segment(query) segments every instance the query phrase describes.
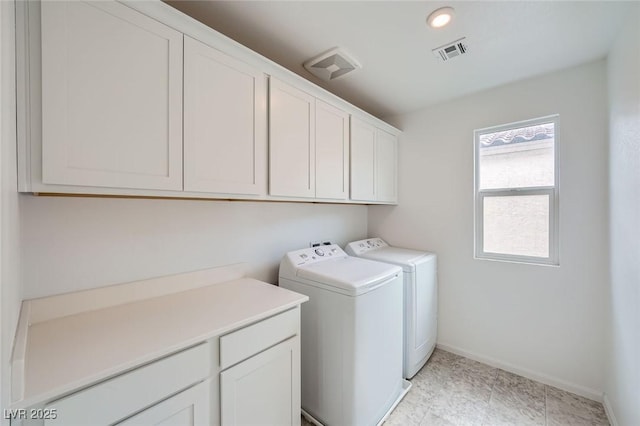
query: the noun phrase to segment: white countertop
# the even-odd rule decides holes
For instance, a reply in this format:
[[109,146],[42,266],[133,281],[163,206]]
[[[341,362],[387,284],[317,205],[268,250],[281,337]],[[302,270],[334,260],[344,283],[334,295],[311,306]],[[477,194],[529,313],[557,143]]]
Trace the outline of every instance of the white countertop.
[[242,278],[203,287],[50,319],[32,324],[27,327],[22,390],[22,397],[14,401],[13,407],[25,407],[48,401],[53,398],[135,367],[203,341],[268,317],[296,306],[308,300],[306,296],[250,278]]

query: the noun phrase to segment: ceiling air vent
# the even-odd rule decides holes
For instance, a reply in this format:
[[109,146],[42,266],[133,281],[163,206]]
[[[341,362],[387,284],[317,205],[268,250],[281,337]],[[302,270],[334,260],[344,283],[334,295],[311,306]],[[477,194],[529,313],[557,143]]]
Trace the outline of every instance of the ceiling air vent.
[[464,37],[455,41],[439,47],[432,50],[435,56],[439,58],[443,61],[447,61],[453,58],[467,53],[468,49],[468,46],[466,42],[466,37]]
[[338,48],[335,48],[309,60],[303,64],[304,68],[316,76],[326,81],[331,81],[343,76],[350,72],[362,68],[358,62],[343,51]]

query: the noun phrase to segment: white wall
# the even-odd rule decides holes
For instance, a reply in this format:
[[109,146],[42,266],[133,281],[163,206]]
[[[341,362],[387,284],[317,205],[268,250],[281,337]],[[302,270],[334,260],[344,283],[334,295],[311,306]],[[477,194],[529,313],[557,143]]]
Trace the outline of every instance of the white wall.
[[[604,343],[608,273],[607,204],[607,124],[605,62],[601,61],[507,85],[392,119],[404,132],[399,145],[399,207],[377,206],[369,208],[369,236],[382,236],[392,244],[437,252],[439,257],[439,311],[438,344],[448,349],[599,400],[603,391]],[[560,113],[559,133],[556,139],[559,149],[560,211],[560,267],[555,267],[477,260],[473,259],[473,129],[549,115]]]
[[[7,407],[10,397],[10,355],[22,297],[22,291],[20,283],[20,242],[19,227],[20,221],[16,177],[15,90],[13,15],[14,2],[0,1],[0,145],[0,307],[1,338],[0,343],[0,409]],[[0,424],[9,424],[3,415],[0,419]]]
[[284,253],[291,250],[307,247],[310,241],[330,240],[340,244],[366,237],[367,223],[367,206],[288,203],[208,201],[137,199],[69,198],[22,196],[20,206],[22,218],[23,276],[24,298],[31,298],[240,262],[249,262],[249,275],[276,284],[279,263]]
[[607,333],[609,337],[606,376],[606,405],[611,417],[615,417],[619,425],[640,425],[640,76],[640,6],[636,3],[608,58],[608,72],[610,115],[610,142],[609,146],[610,166],[610,216],[611,280],[610,297],[611,327]]

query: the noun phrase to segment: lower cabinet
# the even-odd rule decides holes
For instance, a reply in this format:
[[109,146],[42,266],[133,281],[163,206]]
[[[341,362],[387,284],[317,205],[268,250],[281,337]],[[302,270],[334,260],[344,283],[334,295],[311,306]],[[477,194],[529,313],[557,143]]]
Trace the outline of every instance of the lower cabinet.
[[300,364],[300,308],[294,308],[220,337],[220,418],[222,426],[247,425],[275,426],[300,425],[300,411],[301,407],[300,394],[301,379]]
[[183,426],[208,426],[210,423],[210,381],[205,381],[159,403],[124,421],[116,424],[123,426],[146,425],[161,426],[159,425],[172,426],[178,425]]
[[[56,413],[43,421],[45,426],[90,425],[99,425],[116,424],[149,407],[155,407],[158,402],[167,401],[169,397],[201,383],[212,375],[212,362],[213,344],[206,342],[161,359],[51,402],[44,407],[45,413]],[[141,421],[135,424],[155,424]]]
[[255,425],[300,425],[300,346],[299,337],[295,336],[222,372],[220,378],[221,400],[221,424],[226,426]]
[[12,418],[12,426],[125,425],[207,426],[222,425],[300,426],[301,407],[300,336],[300,308],[299,306],[218,336],[214,336],[204,342],[61,397],[54,397],[51,401],[23,410],[29,413],[44,413],[36,418]]

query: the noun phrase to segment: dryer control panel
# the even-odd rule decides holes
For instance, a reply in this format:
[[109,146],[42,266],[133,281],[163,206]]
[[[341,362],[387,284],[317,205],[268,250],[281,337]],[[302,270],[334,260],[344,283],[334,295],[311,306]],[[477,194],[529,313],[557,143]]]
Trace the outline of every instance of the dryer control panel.
[[338,258],[346,257],[347,255],[338,245],[333,244],[327,245],[302,249],[287,253],[287,256],[290,260],[292,264],[297,266],[306,265],[322,261]]
[[349,243],[346,248],[348,253],[352,253],[355,255],[360,255],[371,250],[390,246],[380,238],[370,238],[368,239],[362,240]]

